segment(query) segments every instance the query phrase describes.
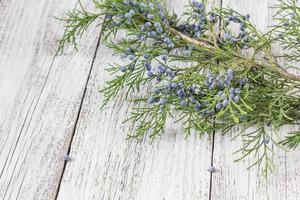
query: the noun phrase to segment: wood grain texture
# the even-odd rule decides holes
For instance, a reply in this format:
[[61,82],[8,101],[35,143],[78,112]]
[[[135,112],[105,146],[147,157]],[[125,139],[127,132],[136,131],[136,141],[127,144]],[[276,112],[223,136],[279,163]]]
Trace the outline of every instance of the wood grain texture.
[[[74,139],[71,148],[70,156],[74,159],[67,164],[58,196],[58,200],[93,199],[134,199],[138,200],[159,199],[208,199],[209,193],[209,188],[210,174],[207,170],[211,161],[211,144],[205,137],[200,140],[197,136],[192,136],[188,139],[184,139],[182,127],[174,124],[170,122],[165,134],[157,138],[152,145],[147,137],[143,142],[129,141],[125,141],[126,135],[134,128],[128,124],[122,125],[122,121],[129,115],[129,109],[133,105],[126,102],[122,96],[119,96],[101,112],[99,109],[101,101],[101,95],[97,87],[103,87],[105,82],[110,78],[104,69],[110,62],[123,62],[117,57],[112,55],[113,51],[105,47],[101,46],[98,52],[91,78],[88,86],[87,93],[82,109]],[[179,0],[175,1],[171,0],[167,2],[169,8],[175,9],[178,14],[183,13],[183,7],[188,2]]]
[[[277,167],[275,173],[270,175],[268,181],[262,179],[258,172],[257,167],[247,172],[246,168],[253,162],[253,159],[247,159],[238,163],[234,163],[234,159],[238,157],[231,155],[242,145],[239,138],[235,141],[230,141],[230,137],[234,135],[238,130],[232,132],[234,133],[224,136],[216,135],[214,154],[214,164],[218,170],[213,177],[212,199],[233,200],[231,199],[263,200],[267,199],[276,200],[293,200],[300,199],[299,186],[300,188],[300,159],[298,150],[288,153],[277,149],[279,148],[273,145],[272,148],[274,149],[275,155],[273,159]],[[268,26],[269,26],[275,23],[272,19],[273,12],[269,7],[279,2],[276,0],[267,0],[269,1],[253,0],[249,1],[245,0],[223,0],[223,7],[230,7],[237,10],[242,13],[251,15],[251,20],[258,28],[264,32],[268,31]],[[281,135],[283,135],[291,128],[289,127],[282,129]],[[279,52],[279,48],[274,48],[274,54]]]
[[94,28],[88,31],[86,39],[82,40],[79,53],[67,53],[62,56],[55,57],[57,46],[57,39],[63,35],[63,24],[54,19],[54,16],[60,16],[70,9],[74,9],[76,1],[60,0],[1,0],[0,5],[0,125],[0,199],[22,199],[27,200],[44,199],[54,199],[62,170],[64,165],[63,156],[67,151],[78,111],[89,72],[93,55],[97,41],[98,30]]
[[[99,110],[102,97],[99,90],[110,77],[104,70],[108,63],[121,62],[110,49],[100,45],[93,68],[92,64],[100,29],[92,26],[81,40],[78,53],[71,48],[64,55],[54,56],[57,46],[56,40],[62,35],[63,25],[52,17],[60,16],[68,10],[74,8],[76,0],[0,0],[0,199],[49,200],[55,199],[58,191],[57,199],[64,200],[117,199],[128,200],[133,199],[138,200],[209,199],[210,175],[207,171],[211,161],[211,142],[206,138],[199,138],[194,135],[185,140],[181,126],[170,121],[167,126],[167,132],[151,144],[147,137],[141,142],[125,140],[127,134],[134,128],[130,124],[121,124],[130,111],[131,104],[126,102],[122,94],[103,111]],[[234,163],[232,154],[241,143],[237,142],[230,142],[230,134],[223,137],[216,134],[213,162],[218,171],[213,175],[212,200],[252,199],[291,200],[300,199],[300,164],[299,151],[288,153],[276,152],[275,162],[278,167],[277,172],[271,176],[268,185],[261,182],[256,169],[246,171],[246,167],[250,164],[250,160]],[[268,25],[273,24],[269,7],[277,2],[273,0],[223,0],[224,6],[230,6],[242,12],[251,14],[251,20],[262,30],[267,30]],[[167,5],[178,14],[182,12],[188,0],[167,0]],[[72,141],[70,155],[72,160],[64,167],[63,157],[68,151],[75,130],[75,135]],[[92,0],[84,0],[85,7],[91,8]],[[219,0],[208,0],[210,4],[219,4]],[[62,182],[59,181],[63,172]]]

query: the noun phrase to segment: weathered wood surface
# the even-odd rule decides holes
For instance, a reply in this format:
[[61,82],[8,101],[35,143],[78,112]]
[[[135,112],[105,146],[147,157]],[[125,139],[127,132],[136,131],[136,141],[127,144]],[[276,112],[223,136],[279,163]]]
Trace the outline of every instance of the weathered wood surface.
[[0,0],[0,7],[0,137],[0,199],[6,200],[11,199],[44,199],[55,199],[57,189],[64,165],[63,156],[67,153],[72,135],[83,94],[84,89],[87,81],[97,42],[97,36],[100,32],[95,28],[91,29],[81,43],[79,54],[73,51],[62,56],[54,56],[57,49],[57,39],[63,34],[63,24],[57,21],[53,16],[60,16],[70,9],[74,9],[76,1],[63,0]]
[[[241,199],[300,199],[299,189],[300,183],[299,177],[300,165],[299,151],[287,154],[281,151],[275,159],[279,169],[271,178],[268,184],[261,183],[256,170],[245,171],[250,162],[233,163],[233,158],[231,154],[239,143],[230,141],[230,134],[222,137],[216,133],[213,155],[213,162],[218,171],[211,176],[206,170],[211,163],[212,143],[206,138],[199,139],[196,135],[185,140],[180,125],[168,124],[167,133],[152,144],[146,138],[143,142],[125,141],[126,135],[132,128],[129,124],[122,125],[122,121],[129,112],[130,104],[125,102],[122,94],[103,111],[98,110],[101,100],[99,89],[109,77],[104,68],[108,63],[120,61],[118,57],[112,55],[112,51],[102,45],[97,45],[100,28],[90,28],[80,43],[79,53],[71,49],[63,55],[55,56],[57,45],[56,40],[61,36],[63,24],[55,20],[52,16],[61,16],[66,10],[74,8],[76,1],[66,0],[39,1],[33,0],[0,0],[0,199],[19,199],[30,200],[59,199],[63,200],[84,199],[137,199],[202,199],[222,200]],[[271,12],[268,7],[277,2],[273,0],[263,1],[259,0],[223,0],[223,6],[230,6],[242,12],[251,14],[251,20],[264,31],[271,22]],[[183,6],[187,4],[187,0],[167,0],[168,7],[180,14],[183,10]],[[65,165],[62,157],[69,152],[72,160]],[[84,5],[88,7],[92,4],[90,0],[84,0]],[[221,1],[208,0],[212,4],[219,5]]]

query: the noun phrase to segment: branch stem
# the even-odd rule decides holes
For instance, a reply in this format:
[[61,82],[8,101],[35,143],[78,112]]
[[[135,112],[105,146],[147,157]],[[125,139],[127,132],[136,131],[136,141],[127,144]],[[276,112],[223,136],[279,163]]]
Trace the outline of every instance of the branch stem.
[[[209,42],[196,39],[190,37],[178,31],[173,28],[169,28],[170,32],[176,36],[177,36],[189,43],[197,46],[201,46],[206,48],[211,51],[222,50],[217,46],[211,45]],[[295,81],[300,81],[300,76],[298,75],[293,74],[289,73],[286,69],[282,68],[276,61],[274,57],[269,53],[266,55],[268,55],[269,65],[267,65],[270,68],[275,72],[284,78],[287,79]],[[257,66],[261,67],[265,67],[267,66],[250,59],[246,58],[239,54],[233,54],[233,55],[254,65],[251,67]]]

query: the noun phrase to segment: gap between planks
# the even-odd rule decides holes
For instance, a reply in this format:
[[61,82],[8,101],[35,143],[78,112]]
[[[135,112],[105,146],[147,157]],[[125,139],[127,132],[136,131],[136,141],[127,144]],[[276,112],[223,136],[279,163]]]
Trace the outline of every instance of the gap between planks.
[[[217,131],[213,130],[212,136],[212,140],[211,155],[211,166],[214,166],[214,156],[215,140],[215,136],[216,132]],[[210,172],[210,176],[209,189],[209,200],[212,200],[212,194],[213,178],[213,172]],[[219,17],[218,32],[220,29],[222,21],[221,17]],[[223,7],[223,1],[221,0],[219,2],[220,8],[222,11]],[[214,117],[213,123],[213,127],[215,128],[215,120],[216,120]],[[216,64],[219,65],[219,64],[218,60]],[[220,37],[220,34],[217,36]]]
[[[85,85],[83,93],[81,99],[77,115],[75,121],[74,127],[71,134],[71,138],[69,143],[68,146],[68,150],[66,154],[67,155],[69,155],[71,150],[72,143],[75,135],[78,123],[83,105],[85,98],[87,90],[87,86],[88,86],[92,71],[93,71],[93,69],[98,50],[101,43],[101,37],[103,33],[103,27],[101,27],[101,29],[99,33],[99,37],[98,38],[97,43],[94,54],[92,60],[91,64]],[[59,193],[61,184],[66,167],[67,163],[67,161],[65,161],[64,164],[58,184],[55,196],[55,200],[58,198]],[[103,20],[105,21],[106,19],[106,14]]]

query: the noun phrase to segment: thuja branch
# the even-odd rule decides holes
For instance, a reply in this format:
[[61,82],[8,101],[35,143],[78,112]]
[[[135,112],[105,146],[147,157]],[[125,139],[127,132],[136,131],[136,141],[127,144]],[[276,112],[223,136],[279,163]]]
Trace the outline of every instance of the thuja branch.
[[[277,59],[282,57],[287,60],[295,60],[300,51],[300,35],[297,31],[300,24],[300,9],[293,0],[287,3],[283,2],[275,8],[278,12],[273,18],[279,22],[268,33],[262,33],[251,23],[250,15],[243,15],[231,9],[217,8],[207,9],[204,1],[192,1],[181,18],[167,10],[160,0],[105,0],[94,1],[97,12],[96,15],[83,9],[71,11],[64,20],[67,24],[65,34],[60,42],[60,50],[69,42],[76,45],[76,38],[81,36],[90,24],[105,15],[105,21],[99,22],[102,26],[103,42],[123,59],[122,63],[109,65],[107,70],[112,73],[112,80],[108,81],[102,91],[103,95],[103,107],[112,100],[122,91],[126,91],[126,99],[135,101],[135,107],[127,122],[134,122],[137,127],[129,138],[141,138],[147,135],[153,139],[164,132],[166,122],[176,113],[178,119],[173,123],[181,123],[185,126],[183,130],[186,136],[190,135],[192,131],[196,131],[200,135],[214,131],[227,132],[236,126],[247,128],[256,127],[255,131],[248,133],[243,131],[235,137],[241,137],[242,146],[239,151],[241,159],[250,156],[254,158],[253,162],[250,167],[259,165],[265,175],[273,169],[271,144],[297,146],[300,142],[298,134],[289,135],[284,141],[279,144],[280,140],[272,136],[269,131],[278,132],[283,125],[292,124],[297,124],[300,118],[300,102],[299,97],[300,77],[287,71],[290,65],[283,66],[279,65]],[[279,42],[284,49],[293,52],[274,57],[271,50],[273,45]],[[135,92],[138,97],[132,97],[131,92]],[[145,92],[140,88],[150,88]]]

